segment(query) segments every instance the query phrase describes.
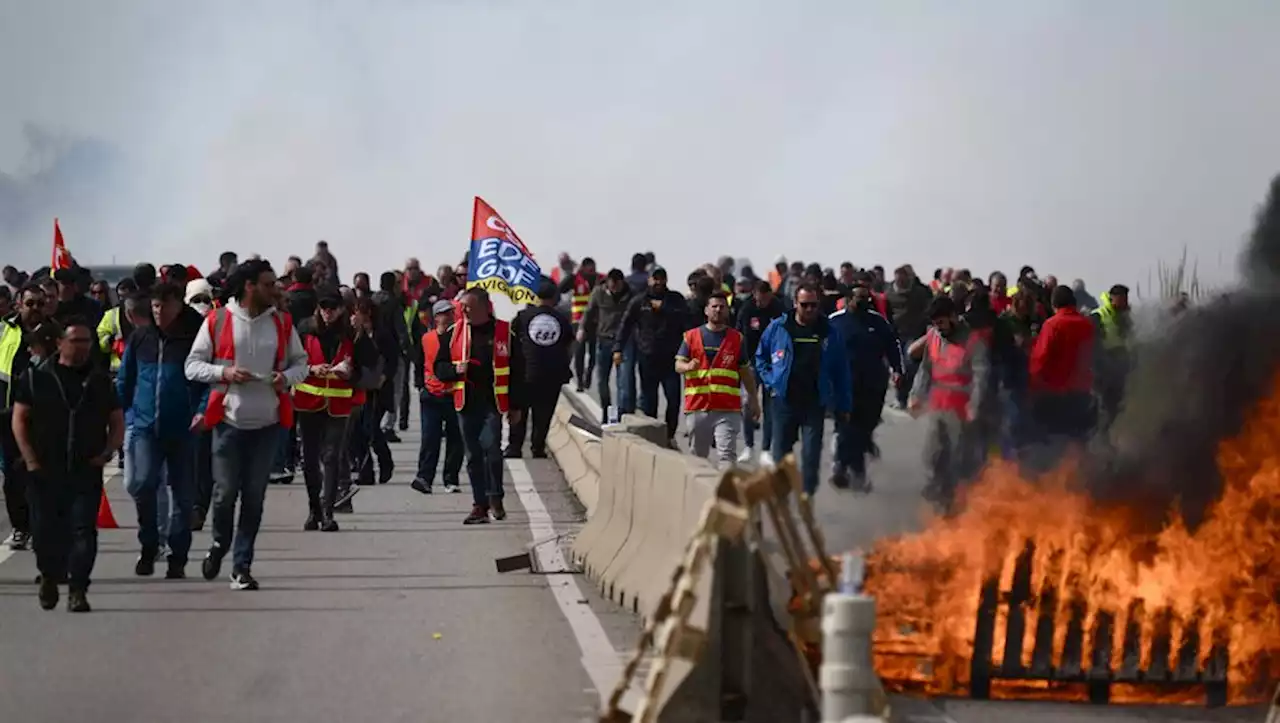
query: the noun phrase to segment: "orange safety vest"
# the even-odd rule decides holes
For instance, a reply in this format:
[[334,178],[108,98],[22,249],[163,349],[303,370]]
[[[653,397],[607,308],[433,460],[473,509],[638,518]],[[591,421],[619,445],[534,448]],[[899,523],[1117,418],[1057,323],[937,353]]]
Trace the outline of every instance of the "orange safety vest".
[[422,336],[422,344],[424,355],[424,379],[425,387],[431,395],[441,397],[452,391],[456,392],[462,390],[465,386],[465,382],[459,381],[451,383],[447,383],[438,378],[434,372],[434,367],[440,348],[440,339],[437,331],[433,329]]
[[[509,387],[511,344],[510,326],[508,322],[494,319],[495,326],[493,348],[494,397],[499,413],[506,413],[509,408]],[[465,361],[469,364],[476,363],[471,357],[471,326],[464,318],[455,325],[451,345],[451,360],[455,363]],[[466,395],[465,372],[462,380],[457,380],[454,390],[455,409],[461,411],[465,405]]]
[[980,335],[970,331],[964,343],[947,342],[934,330],[930,330],[927,351],[932,369],[929,391],[929,406],[931,411],[947,411],[957,413],[963,420],[968,418],[968,407],[972,392],[973,375],[969,363],[971,345],[981,339]]
[[[306,380],[294,388],[293,401],[297,410],[301,412],[317,412],[326,411],[330,417],[350,417],[354,404],[354,389],[349,381],[340,379],[334,375],[320,376],[310,373]],[[316,365],[328,363],[336,365],[346,361],[353,362],[353,344],[351,339],[345,337],[340,343],[332,361],[326,360],[320,341],[316,336],[308,334],[304,345],[308,358],[308,365]]]
[[[214,363],[223,366],[233,366],[235,362],[235,347],[231,312],[220,308],[211,310],[206,316],[206,323],[214,347],[212,356]],[[204,416],[204,426],[208,429],[213,429],[225,419],[225,397],[230,385],[226,383],[218,383],[210,392]],[[292,320],[288,314],[277,312],[273,317],[277,334],[277,345],[274,370],[283,372],[292,328]],[[292,427],[294,410],[289,392],[285,390],[277,393],[279,422],[282,427]]]
[[580,323],[588,306],[592,289],[592,284],[580,273],[574,277],[574,289],[571,301],[571,321],[575,324]]
[[685,332],[684,339],[689,351],[689,359],[701,361],[700,368],[684,374],[684,407],[686,412],[705,411],[719,411],[736,412],[741,410],[741,381],[740,377],[742,334],[731,328],[726,329],[724,339],[713,361],[707,359],[700,326]]

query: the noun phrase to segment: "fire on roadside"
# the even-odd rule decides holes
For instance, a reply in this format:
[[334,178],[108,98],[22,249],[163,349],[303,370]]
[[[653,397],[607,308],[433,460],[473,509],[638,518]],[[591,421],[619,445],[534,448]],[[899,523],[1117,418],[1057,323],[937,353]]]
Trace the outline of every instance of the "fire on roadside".
[[[1217,462],[1224,492],[1198,527],[1191,531],[1172,510],[1164,527],[1153,533],[1135,522],[1135,511],[1100,505],[1072,486],[1073,470],[1065,468],[1037,481],[1022,480],[1013,466],[994,463],[966,493],[961,512],[950,518],[932,518],[922,533],[880,542],[868,557],[867,593],[876,596],[879,615],[874,647],[877,671],[889,689],[937,695],[968,695],[981,588],[990,579],[999,577],[1001,591],[1010,589],[1019,556],[1032,555],[1031,598],[1026,601],[1026,622],[1011,626],[1004,606],[996,617],[992,659],[1002,660],[1008,629],[1020,630],[1022,665],[1030,667],[1038,616],[1053,615],[1053,661],[1061,659],[1072,610],[1068,597],[1088,603],[1083,631],[1092,631],[1098,614],[1114,616],[1113,630],[1140,629],[1141,670],[1149,669],[1161,619],[1176,653],[1180,640],[1213,641],[1227,652],[1227,687],[1231,704],[1265,700],[1280,674],[1280,382],[1278,378],[1269,397],[1259,402],[1238,436],[1219,444]],[[1046,681],[999,681],[992,686],[991,697],[1074,699],[1081,693]],[[1191,703],[1196,701],[1177,689],[1116,685],[1115,702]],[[1109,637],[1117,662],[1125,654],[1123,634]],[[1199,645],[1198,670],[1210,663],[1211,645]],[[1040,604],[1046,590],[1068,591]]]

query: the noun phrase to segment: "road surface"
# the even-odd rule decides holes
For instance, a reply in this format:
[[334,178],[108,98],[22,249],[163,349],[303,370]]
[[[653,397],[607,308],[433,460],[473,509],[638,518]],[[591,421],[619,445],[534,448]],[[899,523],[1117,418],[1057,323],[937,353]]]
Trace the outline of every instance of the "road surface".
[[341,533],[302,532],[307,500],[301,482],[270,487],[254,572],[263,585],[259,592],[231,592],[224,577],[209,583],[200,578],[198,558],[209,545],[209,531],[198,533],[186,582],[134,576],[136,518],[118,477],[107,485],[116,516],[128,529],[105,531],[89,597],[95,611],[87,615],[40,611],[32,582],[36,571],[33,553],[0,551],[0,706],[8,719],[45,723],[108,721],[292,722],[297,721],[594,721],[601,687],[614,684],[623,651],[633,648],[640,629],[631,615],[598,598],[593,587],[577,576],[495,572],[494,558],[522,553],[534,538],[531,519],[541,539],[551,524],[557,533],[575,529],[584,516],[551,461],[510,461],[506,522],[467,527],[460,524],[470,507],[470,494],[421,496],[409,488],[417,453],[416,425],[393,450],[398,469],[391,484],[363,489],[354,502],[356,514],[340,516]]

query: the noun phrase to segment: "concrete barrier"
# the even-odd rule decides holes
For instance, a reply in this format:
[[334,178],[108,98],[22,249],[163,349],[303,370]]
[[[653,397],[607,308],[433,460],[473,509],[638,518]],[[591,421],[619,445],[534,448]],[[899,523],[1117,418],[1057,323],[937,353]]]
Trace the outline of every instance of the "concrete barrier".
[[602,459],[601,440],[596,439],[571,425],[569,420],[576,412],[567,392],[562,392],[561,403],[557,406],[548,435],[548,450],[561,469],[569,486],[586,509],[589,519],[598,506],[600,470]]

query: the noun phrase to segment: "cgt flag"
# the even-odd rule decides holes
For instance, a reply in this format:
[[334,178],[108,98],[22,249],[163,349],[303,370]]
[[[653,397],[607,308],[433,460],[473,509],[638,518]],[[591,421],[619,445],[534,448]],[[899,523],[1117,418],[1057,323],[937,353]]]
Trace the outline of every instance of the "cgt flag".
[[517,303],[534,303],[536,299],[536,286],[542,275],[533,255],[501,216],[485,201],[477,196],[475,200],[472,235],[468,260],[467,288],[479,287],[491,292],[501,292]]
[[56,217],[54,220],[54,233],[51,264],[51,271],[56,271],[61,269],[74,267],[73,260],[65,244],[58,220]]

